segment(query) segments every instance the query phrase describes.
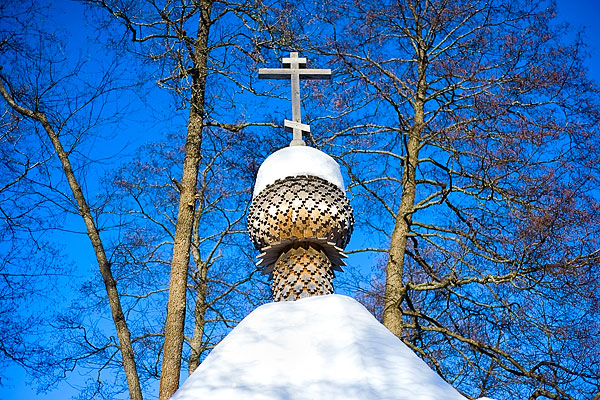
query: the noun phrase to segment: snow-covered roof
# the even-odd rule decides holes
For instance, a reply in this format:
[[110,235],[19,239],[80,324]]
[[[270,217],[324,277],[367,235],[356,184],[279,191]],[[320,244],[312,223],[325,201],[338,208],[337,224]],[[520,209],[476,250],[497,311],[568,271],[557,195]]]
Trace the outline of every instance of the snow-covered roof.
[[263,189],[277,180],[289,177],[304,175],[310,175],[322,178],[332,183],[345,192],[345,187],[339,166],[334,159],[325,153],[317,149],[306,146],[294,146],[290,147],[286,147],[275,152],[265,159],[259,169],[256,180],[253,197],[259,194]]
[[312,297],[296,301],[272,303],[261,306],[248,316],[219,344],[173,396],[171,400],[218,400],[231,399],[260,400],[343,400],[366,399],[389,400],[467,400],[463,396],[436,374],[405,345],[374,318],[360,303],[346,296],[329,295]]

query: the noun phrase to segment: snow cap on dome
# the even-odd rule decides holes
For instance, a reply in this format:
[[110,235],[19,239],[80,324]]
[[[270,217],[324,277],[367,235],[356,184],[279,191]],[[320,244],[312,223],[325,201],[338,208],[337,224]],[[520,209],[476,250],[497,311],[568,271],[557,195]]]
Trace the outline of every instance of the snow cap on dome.
[[253,196],[254,198],[265,188],[279,179],[296,176],[307,175],[319,177],[337,186],[340,190],[345,191],[345,187],[339,166],[333,158],[318,149],[306,146],[294,146],[281,149],[275,152],[265,159],[258,171]]

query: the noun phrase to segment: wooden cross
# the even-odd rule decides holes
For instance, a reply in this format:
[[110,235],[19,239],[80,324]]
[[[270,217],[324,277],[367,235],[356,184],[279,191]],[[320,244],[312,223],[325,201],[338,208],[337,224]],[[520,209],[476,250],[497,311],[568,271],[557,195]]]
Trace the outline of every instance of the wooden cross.
[[291,79],[292,118],[292,121],[284,120],[285,130],[293,132],[293,139],[289,146],[305,145],[303,138],[303,132],[310,132],[310,126],[301,123],[300,89],[299,80],[317,79],[322,80],[331,79],[331,69],[306,69],[306,58],[299,58],[297,52],[290,52],[290,57],[280,59],[284,68],[259,68],[259,78],[284,79]]

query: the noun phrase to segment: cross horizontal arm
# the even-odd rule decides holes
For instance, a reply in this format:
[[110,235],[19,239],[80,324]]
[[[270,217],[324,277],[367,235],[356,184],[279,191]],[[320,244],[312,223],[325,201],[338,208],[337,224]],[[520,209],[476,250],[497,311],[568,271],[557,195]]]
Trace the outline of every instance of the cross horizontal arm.
[[303,66],[307,63],[307,59],[303,57],[302,58],[296,57],[286,57],[281,59],[282,64],[285,66],[289,66],[293,63],[297,63],[299,66]]
[[297,68],[299,69],[291,68],[260,68],[259,71],[259,78],[266,79],[264,78],[277,79],[289,79],[294,74],[298,74],[301,81],[302,80],[315,79],[322,80],[326,80],[331,79],[331,69],[311,69]]

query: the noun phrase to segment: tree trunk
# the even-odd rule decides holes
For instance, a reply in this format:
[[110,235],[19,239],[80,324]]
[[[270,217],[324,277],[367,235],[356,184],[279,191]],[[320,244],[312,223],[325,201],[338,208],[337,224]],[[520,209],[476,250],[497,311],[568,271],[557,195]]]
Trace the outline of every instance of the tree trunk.
[[406,151],[405,166],[402,179],[402,192],[400,205],[396,217],[394,229],[392,234],[386,271],[386,279],[384,301],[383,323],[391,332],[400,338],[403,328],[403,324],[401,306],[406,290],[403,280],[406,246],[411,227],[416,195],[416,170],[419,158],[419,151],[422,146],[422,133],[424,126],[425,111],[424,109],[427,86],[425,75],[427,64],[426,52],[421,41],[418,47],[417,61],[418,65],[418,76],[415,100],[413,104],[414,116],[414,121],[408,133],[408,141]]
[[183,346],[186,305],[187,276],[189,263],[191,238],[193,230],[197,180],[201,155],[202,134],[203,128],[205,89],[207,69],[207,49],[210,20],[211,1],[202,2],[197,36],[194,48],[193,68],[191,69],[192,81],[190,111],[185,148],[185,152],[177,220],[175,230],[167,312],[159,395],[159,400],[166,400],[177,390],[179,383],[182,350]]
[[403,282],[404,262],[407,241],[410,230],[416,192],[415,178],[420,144],[420,128],[416,124],[410,129],[405,166],[402,182],[402,193],[401,202],[396,217],[395,227],[392,234],[386,271],[386,279],[384,301],[383,323],[391,332],[400,337],[403,329],[402,314],[400,307],[406,290]]
[[62,145],[58,136],[50,124],[45,114],[37,111],[33,111],[17,105],[0,80],[0,93],[13,109],[23,115],[41,123],[51,142],[61,163],[63,170],[78,206],[78,210],[86,225],[87,233],[93,247],[105,286],[111,310],[112,316],[117,332],[123,365],[128,385],[130,400],[142,400],[142,394],[133,351],[130,334],[123,312],[117,287],[100,236],[90,209],[76,177],[67,154]]
[[208,266],[201,262],[199,255],[197,258],[201,263],[197,263],[199,269],[197,275],[198,284],[196,286],[196,301],[194,313],[195,320],[193,337],[190,342],[190,354],[188,364],[188,373],[190,374],[197,368],[200,363],[200,358],[202,351],[202,342],[204,334],[205,322],[205,316],[207,309],[206,299],[207,289],[207,282]]

